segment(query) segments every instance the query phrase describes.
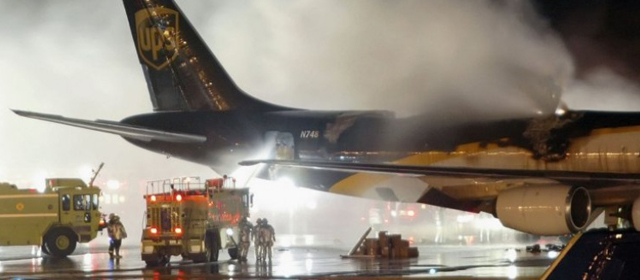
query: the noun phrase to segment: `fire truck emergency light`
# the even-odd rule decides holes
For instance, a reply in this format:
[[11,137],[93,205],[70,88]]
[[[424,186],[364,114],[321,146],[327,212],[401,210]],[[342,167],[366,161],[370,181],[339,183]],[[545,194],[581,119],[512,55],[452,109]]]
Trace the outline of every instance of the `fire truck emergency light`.
[[157,234],[158,232],[157,228],[153,227],[150,229],[150,232],[153,234]]
[[182,234],[182,229],[178,227],[176,228],[174,229],[176,230],[174,230],[176,234]]
[[182,199],[182,196],[179,194],[176,195],[176,199],[179,203]]
[[154,202],[156,201],[156,196],[154,195],[153,194],[150,198],[151,201]]

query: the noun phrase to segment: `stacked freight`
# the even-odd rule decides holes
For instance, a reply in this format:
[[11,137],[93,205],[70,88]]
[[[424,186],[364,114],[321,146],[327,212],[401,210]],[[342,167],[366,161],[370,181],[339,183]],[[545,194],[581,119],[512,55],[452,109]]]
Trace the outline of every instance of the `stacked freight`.
[[[401,239],[401,234],[389,234],[385,231],[380,231],[378,234],[378,238],[362,238],[351,252],[348,257],[374,257],[391,259],[412,258],[420,256],[416,247],[409,247],[409,241]],[[363,237],[366,237],[370,231],[369,229]]]

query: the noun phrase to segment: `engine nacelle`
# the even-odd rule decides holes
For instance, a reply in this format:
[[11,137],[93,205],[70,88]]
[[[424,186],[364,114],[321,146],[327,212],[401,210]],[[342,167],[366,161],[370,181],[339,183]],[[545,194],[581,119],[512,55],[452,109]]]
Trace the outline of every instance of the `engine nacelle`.
[[581,187],[574,187],[563,185],[525,185],[525,186],[509,189],[499,193],[496,204],[496,211],[498,218],[504,226],[520,231],[538,235],[559,235],[577,232],[587,226],[591,212],[591,200],[588,191]]

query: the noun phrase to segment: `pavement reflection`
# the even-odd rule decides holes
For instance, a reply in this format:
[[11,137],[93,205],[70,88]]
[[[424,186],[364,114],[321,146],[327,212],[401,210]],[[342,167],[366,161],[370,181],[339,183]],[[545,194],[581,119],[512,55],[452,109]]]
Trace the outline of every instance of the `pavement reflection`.
[[4,251],[8,252],[0,258],[0,269],[3,277],[19,277],[49,279],[78,278],[88,277],[97,278],[177,279],[247,277],[270,278],[280,278],[346,276],[372,277],[379,276],[401,276],[406,275],[440,277],[458,276],[471,277],[494,277],[506,279],[539,277],[553,259],[554,255],[547,253],[534,254],[506,246],[420,246],[420,258],[397,260],[363,258],[359,259],[348,258],[343,260],[339,255],[346,253],[345,249],[318,247],[304,247],[278,248],[274,250],[272,262],[256,262],[254,256],[250,253],[248,262],[231,261],[224,253],[221,261],[215,263],[197,264],[175,258],[165,267],[146,267],[139,257],[140,249],[136,247],[123,248],[123,260],[110,260],[105,248],[97,247],[85,248],[67,258],[60,259],[37,256],[27,249]]

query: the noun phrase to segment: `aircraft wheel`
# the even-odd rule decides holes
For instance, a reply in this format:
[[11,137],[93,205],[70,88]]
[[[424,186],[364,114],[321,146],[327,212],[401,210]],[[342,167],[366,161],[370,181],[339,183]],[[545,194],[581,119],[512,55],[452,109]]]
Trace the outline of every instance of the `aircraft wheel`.
[[77,236],[70,229],[66,228],[57,228],[52,230],[46,235],[45,239],[45,243],[46,251],[51,255],[57,257],[65,257],[71,254],[75,250],[77,241]]

